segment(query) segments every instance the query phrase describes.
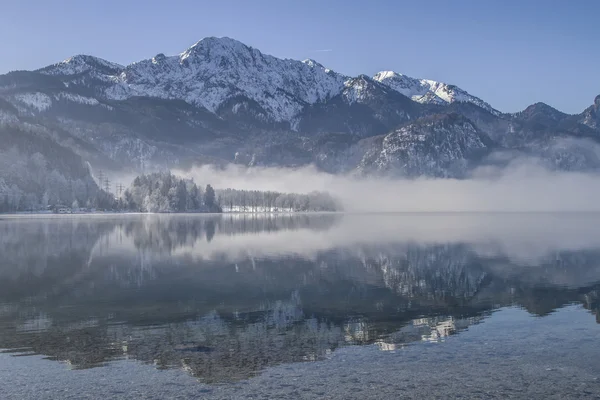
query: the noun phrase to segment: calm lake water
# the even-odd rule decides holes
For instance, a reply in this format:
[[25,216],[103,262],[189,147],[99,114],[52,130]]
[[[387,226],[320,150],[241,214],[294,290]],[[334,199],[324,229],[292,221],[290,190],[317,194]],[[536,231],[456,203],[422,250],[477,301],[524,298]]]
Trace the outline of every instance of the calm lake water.
[[507,398],[600,398],[600,214],[401,214],[339,215],[155,215],[0,217],[0,399],[113,399],[223,398],[284,399]]

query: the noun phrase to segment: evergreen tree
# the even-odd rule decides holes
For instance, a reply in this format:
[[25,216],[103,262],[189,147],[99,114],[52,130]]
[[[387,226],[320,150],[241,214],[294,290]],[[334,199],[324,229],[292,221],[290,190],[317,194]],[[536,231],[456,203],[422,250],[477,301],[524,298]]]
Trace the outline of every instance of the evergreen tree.
[[196,184],[192,182],[189,192],[187,200],[188,204],[187,207],[188,211],[195,211],[200,209],[201,205],[201,200],[200,202],[201,196],[199,190]]
[[216,205],[216,197],[215,192],[211,185],[209,183],[206,187],[204,195],[204,205],[210,209],[213,209]]
[[176,211],[183,212],[188,211],[188,193],[186,185],[184,180],[180,180],[177,182],[176,193]]

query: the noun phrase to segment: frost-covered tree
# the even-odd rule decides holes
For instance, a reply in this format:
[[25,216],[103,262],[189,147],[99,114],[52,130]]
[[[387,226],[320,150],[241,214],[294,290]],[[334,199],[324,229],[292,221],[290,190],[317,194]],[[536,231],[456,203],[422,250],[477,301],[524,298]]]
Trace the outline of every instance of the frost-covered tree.
[[299,212],[322,211],[340,211],[342,208],[340,203],[328,193],[324,192],[313,192],[306,194],[280,193],[271,191],[266,192],[230,189],[226,189],[216,191],[220,199],[220,204],[225,211],[248,212]]
[[[110,198],[105,196],[96,184],[91,176],[87,165],[73,151],[45,138],[43,132],[24,130],[7,127],[0,127],[0,165],[0,177],[3,181],[0,185],[0,212],[12,212],[26,210],[43,210],[49,206],[70,205],[76,200],[79,204],[98,203],[98,197],[104,197],[104,203],[110,203]],[[107,208],[111,208],[111,204],[106,204]]]
[[175,176],[168,172],[159,172],[140,176],[135,179],[130,188],[127,189],[123,196],[123,201],[124,207],[130,210],[146,212],[215,212],[214,206],[209,207],[205,204],[202,192],[192,180],[183,179]]

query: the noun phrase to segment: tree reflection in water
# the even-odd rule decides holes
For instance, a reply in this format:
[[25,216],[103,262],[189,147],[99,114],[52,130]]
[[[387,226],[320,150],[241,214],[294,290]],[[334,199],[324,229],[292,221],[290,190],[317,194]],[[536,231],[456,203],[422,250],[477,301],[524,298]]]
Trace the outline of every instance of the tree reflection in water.
[[[93,218],[6,219],[0,222],[0,348],[18,355],[41,354],[51,359],[69,362],[73,368],[88,368],[127,358],[166,368],[180,368],[208,383],[246,379],[275,364],[321,360],[341,346],[376,344],[381,350],[392,351],[413,343],[425,341],[439,342],[482,321],[499,307],[518,306],[540,317],[568,304],[579,303],[599,317],[600,243],[595,243],[593,220],[568,215],[560,217],[569,239],[560,238],[561,231],[548,232],[546,216],[511,219],[505,216],[402,216],[361,216],[323,215],[122,216]],[[531,252],[523,251],[522,242],[530,243]],[[580,241],[573,233],[581,231]]]

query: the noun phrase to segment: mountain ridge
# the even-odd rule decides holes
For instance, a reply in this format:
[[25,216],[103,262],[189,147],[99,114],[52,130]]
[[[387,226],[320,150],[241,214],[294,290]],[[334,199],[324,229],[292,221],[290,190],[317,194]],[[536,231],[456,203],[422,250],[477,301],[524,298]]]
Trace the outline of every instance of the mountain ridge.
[[[152,58],[141,60],[124,66],[91,56],[77,55],[55,64],[39,69],[43,74],[71,76],[92,71],[93,76],[112,85],[103,93],[106,98],[120,100],[135,96],[181,99],[191,104],[201,106],[214,113],[222,104],[232,97],[243,95],[258,103],[275,122],[291,122],[305,106],[325,101],[343,92],[345,82],[354,78],[334,71],[312,59],[301,61],[277,58],[229,37],[207,37],[197,42],[181,53],[169,56],[160,53]],[[388,71],[378,73],[371,77],[415,101],[427,104],[445,104],[455,102],[472,102],[494,113],[500,113],[488,104],[456,86],[431,80],[414,78]],[[270,79],[260,82],[251,82],[248,76],[257,77],[253,72],[269,75]],[[411,84],[410,92],[399,87],[398,79]],[[240,72],[253,63],[257,70]],[[229,74],[221,80],[217,71]],[[250,83],[257,84],[258,88],[250,87]],[[99,71],[93,71],[94,65],[99,67]],[[262,97],[259,89],[268,95]],[[225,82],[234,85],[228,88]],[[300,85],[294,85],[294,81],[299,81]]]
[[[518,113],[502,113],[483,100],[456,86],[430,80],[412,78],[390,71],[352,77],[338,73],[311,59],[302,61],[273,57],[233,39],[211,37],[199,41],[181,53],[170,56],[162,54],[127,65],[121,65],[92,56],[77,55],[35,71],[21,71],[0,75],[0,131],[34,131],[29,140],[50,140],[96,168],[141,172],[203,164],[296,167],[311,164],[324,171],[334,173],[389,175],[409,177],[425,176],[465,178],[482,162],[498,162],[485,159],[493,152],[503,152],[502,161],[524,156],[539,158],[550,169],[600,172],[600,96],[585,110],[578,114],[565,114],[543,103],[537,103]],[[7,150],[13,144],[7,139],[0,149]]]

